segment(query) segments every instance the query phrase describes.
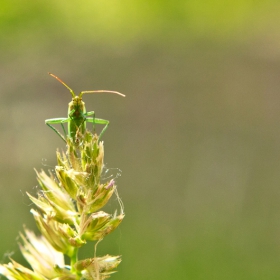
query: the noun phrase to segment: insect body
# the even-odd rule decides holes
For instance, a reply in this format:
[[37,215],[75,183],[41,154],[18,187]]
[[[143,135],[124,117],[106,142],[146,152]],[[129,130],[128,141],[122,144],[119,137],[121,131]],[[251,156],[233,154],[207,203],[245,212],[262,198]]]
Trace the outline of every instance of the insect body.
[[109,121],[107,120],[95,118],[95,114],[94,111],[86,112],[85,104],[82,100],[83,94],[90,93],[100,93],[105,92],[117,94],[124,97],[125,95],[115,91],[102,90],[86,91],[82,91],[79,95],[75,95],[74,91],[60,79],[56,76],[50,73],[49,74],[65,86],[69,90],[72,95],[72,100],[69,104],[68,109],[68,118],[58,118],[48,119],[44,122],[53,130],[66,142],[65,137],[51,124],[61,124],[65,135],[66,135],[65,129],[63,125],[64,123],[68,123],[68,137],[74,142],[77,134],[78,133],[84,134],[86,130],[86,122],[89,122],[93,124],[101,124],[105,125],[100,134],[99,135],[99,140],[109,125]]

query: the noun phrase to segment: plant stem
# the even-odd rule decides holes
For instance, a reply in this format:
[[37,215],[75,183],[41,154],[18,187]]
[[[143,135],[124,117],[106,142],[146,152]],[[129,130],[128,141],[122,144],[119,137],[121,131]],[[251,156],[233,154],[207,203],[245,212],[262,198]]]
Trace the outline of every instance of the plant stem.
[[74,267],[75,264],[78,260],[78,248],[75,248],[73,254],[70,259],[71,269],[72,272],[76,273],[76,269]]

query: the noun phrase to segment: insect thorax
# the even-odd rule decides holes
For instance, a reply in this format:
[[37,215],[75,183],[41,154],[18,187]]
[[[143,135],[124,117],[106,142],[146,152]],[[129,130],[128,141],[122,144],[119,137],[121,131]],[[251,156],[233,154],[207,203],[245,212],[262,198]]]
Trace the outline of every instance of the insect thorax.
[[[77,96],[75,96],[69,104],[68,114],[70,114],[71,111],[73,113],[71,114],[77,118],[82,117],[83,117],[83,113],[87,112],[86,111],[85,107],[85,103],[83,102],[81,97]],[[73,111],[74,109],[74,113]]]

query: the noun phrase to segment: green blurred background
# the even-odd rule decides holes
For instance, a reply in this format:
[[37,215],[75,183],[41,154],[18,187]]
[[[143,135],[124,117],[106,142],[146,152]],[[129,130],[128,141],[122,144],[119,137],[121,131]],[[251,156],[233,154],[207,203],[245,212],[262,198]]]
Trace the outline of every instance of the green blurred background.
[[[35,224],[29,211],[32,206],[24,192],[36,193],[37,185],[33,168],[54,169],[56,148],[64,148],[63,142],[43,123],[46,118],[66,117],[67,105],[71,98],[69,91],[46,73],[51,72],[57,75],[76,91],[99,89],[117,90],[127,95],[125,99],[108,94],[84,96],[88,110],[94,110],[97,117],[110,120],[110,126],[104,135],[106,168],[120,168],[123,174],[117,180],[120,195],[125,205],[126,217],[119,229],[99,243],[98,254],[122,254],[123,261],[113,279],[215,279],[219,280],[280,279],[280,23],[280,2],[271,0],[204,1],[130,0],[34,1],[2,1],[0,11],[0,94],[1,98],[0,121],[1,132],[0,143],[0,214],[1,236],[0,250],[1,262],[6,262],[12,253],[15,260],[22,261],[17,245],[17,237],[24,224],[35,231]],[[93,244],[90,244],[80,256],[93,255]],[[118,205],[113,199],[112,208]]]

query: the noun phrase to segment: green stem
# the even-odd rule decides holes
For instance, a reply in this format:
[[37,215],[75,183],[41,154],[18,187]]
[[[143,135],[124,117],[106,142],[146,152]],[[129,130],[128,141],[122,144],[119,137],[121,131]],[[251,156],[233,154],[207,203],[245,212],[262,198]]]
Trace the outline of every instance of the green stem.
[[70,259],[71,271],[75,273],[76,273],[76,269],[75,271],[74,266],[78,260],[78,248],[75,248],[73,254]]

